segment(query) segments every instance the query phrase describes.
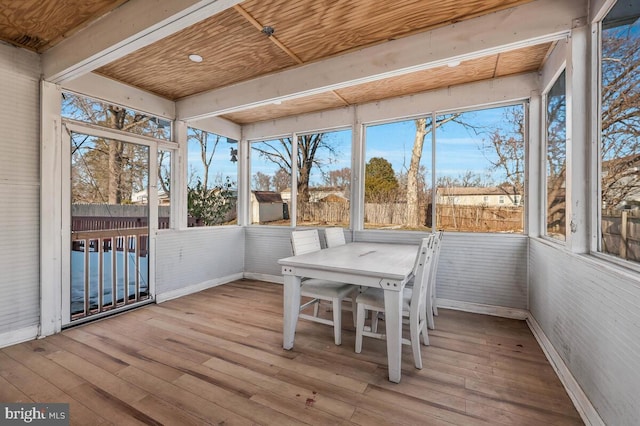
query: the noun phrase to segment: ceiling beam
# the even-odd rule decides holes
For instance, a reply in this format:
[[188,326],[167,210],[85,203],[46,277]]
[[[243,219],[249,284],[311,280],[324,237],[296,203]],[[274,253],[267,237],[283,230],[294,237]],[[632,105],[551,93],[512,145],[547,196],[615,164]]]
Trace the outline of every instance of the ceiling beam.
[[243,125],[242,130],[244,138],[250,140],[263,140],[293,132],[320,132],[329,129],[358,125],[399,120],[405,120],[409,117],[424,116],[434,112],[450,111],[519,101],[530,97],[532,91],[537,89],[540,80],[536,72],[529,73],[458,85],[454,87],[437,89],[415,94],[329,110],[308,113]]
[[94,73],[88,73],[61,85],[62,89],[78,93],[85,96],[133,109],[140,112],[144,112],[171,120],[175,119],[175,104],[174,102],[138,88]]
[[170,35],[235,5],[242,0],[130,0],[102,18],[48,50],[42,56],[43,79],[55,83],[64,83],[89,72]]
[[307,64],[179,100],[176,109],[177,117],[184,120],[235,112],[280,101],[298,98],[417,71],[445,65],[452,62],[468,60],[566,37],[577,19],[586,16],[587,6],[585,0],[538,0],[523,5],[400,39],[387,42],[321,61]]

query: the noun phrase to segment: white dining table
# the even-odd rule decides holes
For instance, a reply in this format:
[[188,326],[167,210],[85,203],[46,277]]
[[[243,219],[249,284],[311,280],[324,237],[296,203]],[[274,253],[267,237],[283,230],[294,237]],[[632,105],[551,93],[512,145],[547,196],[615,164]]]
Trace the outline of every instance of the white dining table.
[[302,278],[315,278],[354,284],[366,287],[382,288],[384,292],[386,337],[389,377],[390,382],[399,383],[401,376],[402,329],[402,291],[406,284],[412,277],[413,269],[419,245],[357,242],[304,254],[285,258],[279,260],[284,278],[284,305],[283,348],[289,350],[294,346],[295,333],[300,307],[300,286]]

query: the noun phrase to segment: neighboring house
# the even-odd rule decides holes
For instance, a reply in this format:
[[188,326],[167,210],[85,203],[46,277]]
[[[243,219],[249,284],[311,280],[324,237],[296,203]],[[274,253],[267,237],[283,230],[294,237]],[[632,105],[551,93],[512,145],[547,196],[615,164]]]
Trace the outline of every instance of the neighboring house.
[[437,204],[470,205],[478,205],[490,207],[511,206],[520,206],[523,202],[521,194],[516,194],[513,188],[507,187],[439,187],[437,190]]
[[[148,203],[148,191],[146,188],[143,190],[138,192],[134,192],[131,197],[131,202],[134,204],[144,204]],[[159,188],[158,191],[158,204],[164,206],[170,205],[170,196],[163,189]]]
[[284,203],[280,194],[272,191],[252,191],[251,198],[251,223],[262,223],[275,221],[284,219]]
[[[309,202],[328,201],[336,201],[341,200],[348,201],[348,197],[346,195],[345,190],[338,187],[310,187],[309,190]],[[283,201],[288,204],[291,199],[291,188],[287,188],[280,192]],[[332,197],[328,199],[327,197]]]

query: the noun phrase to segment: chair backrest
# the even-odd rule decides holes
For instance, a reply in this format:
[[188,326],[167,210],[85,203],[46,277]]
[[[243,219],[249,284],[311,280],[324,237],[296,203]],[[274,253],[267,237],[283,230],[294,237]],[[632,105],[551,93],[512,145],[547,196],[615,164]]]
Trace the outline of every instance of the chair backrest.
[[423,239],[418,252],[416,262],[416,269],[414,273],[414,280],[412,296],[410,304],[410,318],[418,318],[414,315],[418,315],[425,309],[427,290],[430,277],[431,265],[434,257],[435,241],[437,238],[436,234],[431,234],[430,236]]
[[431,267],[429,279],[431,282],[435,284],[436,274],[437,276],[437,270],[439,255],[442,243],[443,233],[442,230],[435,233],[434,246],[434,252]]
[[343,228],[337,227],[330,228],[325,228],[325,236],[327,248],[336,247],[336,246],[345,245],[346,243],[344,232]]
[[292,250],[294,255],[299,255],[312,252],[321,250],[321,246],[318,231],[314,229],[310,230],[298,231],[291,231],[291,240]]

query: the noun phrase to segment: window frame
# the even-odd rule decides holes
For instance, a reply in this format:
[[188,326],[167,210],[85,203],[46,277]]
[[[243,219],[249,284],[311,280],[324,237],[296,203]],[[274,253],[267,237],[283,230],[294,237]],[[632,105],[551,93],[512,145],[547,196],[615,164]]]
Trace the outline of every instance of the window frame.
[[[416,231],[408,230],[381,230],[369,228],[365,228],[364,217],[364,189],[367,141],[366,137],[367,127],[375,126],[430,117],[434,122],[439,115],[444,115],[518,106],[522,106],[525,122],[523,127],[524,153],[524,162],[525,166],[523,182],[524,192],[521,198],[521,203],[529,197],[529,174],[532,168],[529,162],[530,134],[529,130],[530,120],[530,96],[505,101],[466,106],[458,108],[449,108],[435,109],[427,113],[419,113],[379,120],[375,120],[358,123],[361,127],[361,145],[358,159],[360,163],[361,173],[357,183],[359,188],[359,196],[357,201],[360,205],[361,215],[357,218],[353,218],[358,220],[358,230],[365,230],[369,232],[403,232],[410,233]],[[436,172],[437,147],[436,132],[431,132],[431,141],[432,149],[429,175],[432,188],[437,180]],[[529,213],[526,202],[523,206],[523,218],[522,231],[518,235],[526,236],[529,232]],[[438,201],[437,191],[432,191],[431,199],[432,207],[431,212],[432,220],[437,222],[436,213],[436,205]],[[499,232],[476,232],[454,231],[459,234],[478,235],[493,235],[502,234]],[[354,202],[352,198],[352,210]]]
[[[548,117],[548,97],[549,93],[562,74],[564,73],[565,77],[565,99],[567,90],[567,63],[565,59],[560,66],[556,69],[544,90],[541,97],[541,103],[540,107],[541,111],[541,155],[540,192],[541,198],[540,213],[540,238],[555,244],[567,247],[568,236],[567,231],[567,221],[565,216],[565,240],[562,240],[552,237],[547,234],[547,195],[548,185],[547,172],[548,132],[548,125],[547,121]],[[569,178],[568,169],[569,158],[567,156],[567,148],[568,142],[565,135],[565,206],[571,196],[567,182]],[[566,132],[570,124],[565,119]],[[565,100],[565,108],[568,107]],[[565,207],[565,215],[567,211]]]
[[602,181],[601,177],[602,171],[602,57],[603,53],[602,44],[603,21],[618,2],[611,1],[594,14],[591,24],[592,28],[591,35],[591,84],[594,94],[591,104],[591,111],[592,117],[590,130],[593,136],[593,142],[591,151],[590,172],[592,179],[590,191],[592,203],[596,207],[591,209],[591,242],[589,255],[598,261],[603,262],[604,266],[617,268],[619,267],[625,270],[640,273],[640,262],[633,262],[619,257],[615,255],[602,252]]
[[[240,186],[242,177],[241,153],[240,151],[241,141],[229,136],[224,132],[215,131],[205,126],[198,127],[187,124],[185,127],[183,155],[184,155],[184,180],[182,184],[182,189],[184,192],[184,225],[186,229],[213,228],[225,228],[242,226],[241,219],[241,207],[242,199]],[[216,225],[188,226],[188,195],[189,173],[189,155],[190,129],[201,131],[216,136],[235,141],[236,147],[236,153],[237,161],[235,162],[236,172],[236,223]]]

